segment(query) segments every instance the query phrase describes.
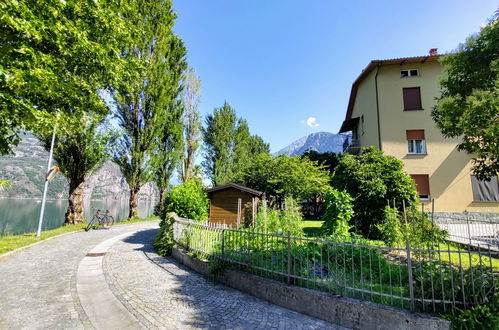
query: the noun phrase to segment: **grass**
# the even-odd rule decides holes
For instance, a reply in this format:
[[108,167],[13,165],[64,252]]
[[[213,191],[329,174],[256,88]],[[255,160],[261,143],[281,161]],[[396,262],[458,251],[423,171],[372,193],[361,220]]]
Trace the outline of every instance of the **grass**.
[[[79,223],[81,224],[68,225],[64,225],[58,228],[51,230],[42,231],[40,237],[36,237],[36,233],[30,233],[15,235],[0,236],[0,255],[7,252],[44,240],[48,238],[66,233],[73,232],[81,231],[85,229],[88,223]],[[152,216],[153,217],[143,218],[124,219],[120,222],[114,225],[124,225],[139,222],[156,220],[158,217]]]
[[324,221],[320,220],[308,219],[304,219],[300,224],[301,227],[306,236],[319,236],[321,233],[321,227]]

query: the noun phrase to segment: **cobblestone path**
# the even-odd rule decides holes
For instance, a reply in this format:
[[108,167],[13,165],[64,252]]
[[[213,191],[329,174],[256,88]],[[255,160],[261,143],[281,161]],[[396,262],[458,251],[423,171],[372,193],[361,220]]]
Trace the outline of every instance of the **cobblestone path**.
[[87,253],[98,244],[115,236],[131,233],[131,235],[119,240],[111,246],[103,260],[102,268],[109,289],[142,328],[180,329],[197,328],[232,329],[341,329],[332,324],[279,307],[219,284],[214,284],[200,275],[178,264],[173,259],[159,257],[153,250],[152,244],[158,225],[156,221],[115,227],[110,230],[75,233],[44,242],[18,254],[0,261],[0,329],[93,329],[92,325],[80,303],[76,288],[76,275],[78,266]]

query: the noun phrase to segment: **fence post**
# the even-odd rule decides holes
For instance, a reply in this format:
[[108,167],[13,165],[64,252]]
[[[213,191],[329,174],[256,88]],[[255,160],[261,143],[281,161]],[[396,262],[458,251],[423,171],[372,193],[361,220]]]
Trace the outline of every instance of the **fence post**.
[[407,262],[408,272],[409,292],[411,303],[411,311],[415,311],[415,301],[414,294],[413,279],[412,268],[411,249],[409,240],[406,241]]
[[222,256],[222,260],[225,260],[225,229],[226,228],[222,229],[222,246],[221,250]]
[[289,284],[291,284],[291,238],[290,231],[288,231],[287,240],[287,262],[288,260],[287,269],[287,275],[288,273],[287,282]]

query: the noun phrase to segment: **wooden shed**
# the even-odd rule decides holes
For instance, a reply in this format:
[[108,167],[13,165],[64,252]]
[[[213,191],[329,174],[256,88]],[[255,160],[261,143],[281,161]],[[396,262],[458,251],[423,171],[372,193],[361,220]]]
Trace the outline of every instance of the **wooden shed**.
[[231,226],[235,226],[243,224],[248,225],[247,221],[249,216],[250,221],[254,221],[254,217],[256,213],[258,202],[262,194],[261,192],[233,183],[229,183],[206,190],[210,200],[210,206],[209,221],[217,223],[224,224]]

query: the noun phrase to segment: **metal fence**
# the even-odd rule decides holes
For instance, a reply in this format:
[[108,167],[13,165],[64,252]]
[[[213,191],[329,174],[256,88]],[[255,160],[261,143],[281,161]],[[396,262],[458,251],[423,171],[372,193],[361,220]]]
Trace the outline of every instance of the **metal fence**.
[[463,214],[464,215],[449,214],[449,215],[434,217],[434,223],[442,229],[446,230],[448,234],[448,239],[453,242],[472,246],[476,248],[489,249],[499,252],[499,216],[479,217]]
[[375,245],[371,241],[360,239],[344,242],[340,242],[308,237],[294,237],[287,233],[271,233],[248,228],[230,228],[208,223],[202,223],[177,217],[174,223],[174,239],[177,244],[189,250],[255,274],[291,284],[351,297],[422,312],[444,313],[450,311],[454,312],[456,307],[463,308],[486,303],[494,293],[498,284],[499,255],[491,249],[481,250],[480,246],[467,248],[446,244],[424,248],[413,248],[409,242],[403,247],[391,247]]

